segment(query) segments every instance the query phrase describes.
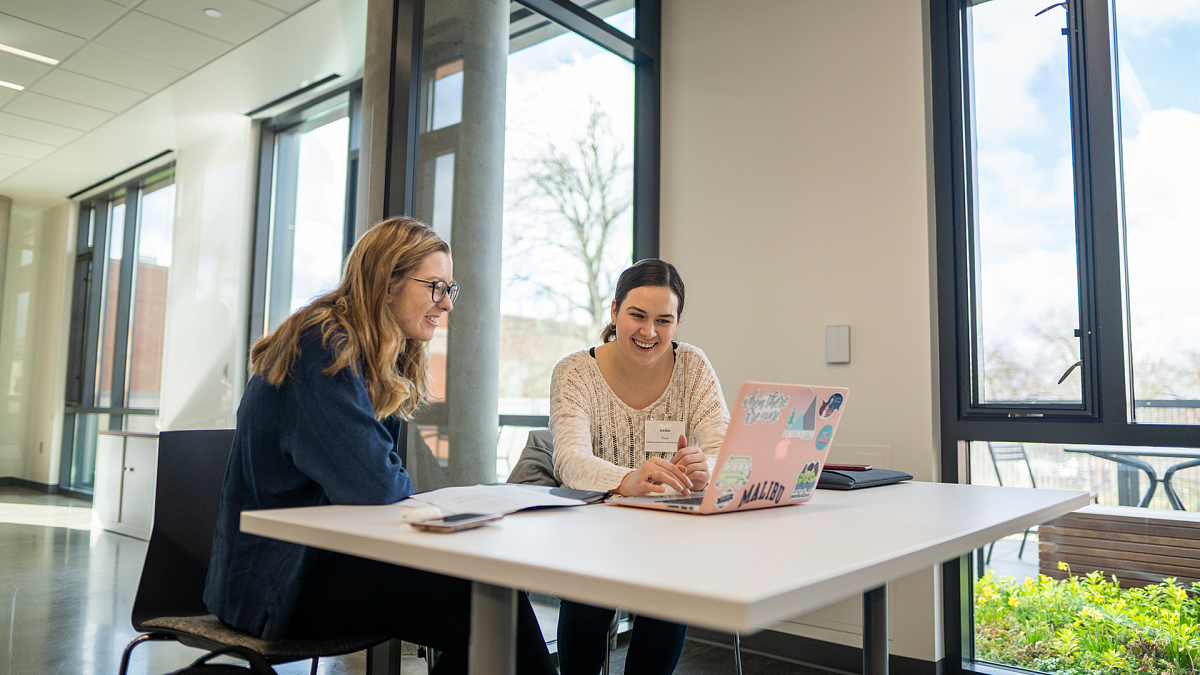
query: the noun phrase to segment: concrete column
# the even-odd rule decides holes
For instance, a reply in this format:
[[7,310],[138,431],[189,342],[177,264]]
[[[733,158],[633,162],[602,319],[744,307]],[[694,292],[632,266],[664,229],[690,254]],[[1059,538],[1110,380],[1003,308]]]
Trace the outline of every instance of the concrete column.
[[389,111],[389,96],[392,85],[391,72],[393,53],[393,26],[396,7],[393,0],[368,0],[361,117],[360,154],[355,230],[355,241],[377,222],[389,215],[402,215],[384,213],[384,194],[386,189]]
[[449,481],[453,485],[495,482],[498,417],[501,258],[504,181],[504,146],[509,7],[508,0],[465,0],[458,2],[456,14],[462,27],[461,44],[464,72],[462,113],[455,161],[454,204],[451,229],[456,281],[463,290],[450,318],[447,363],[447,423],[450,442]]

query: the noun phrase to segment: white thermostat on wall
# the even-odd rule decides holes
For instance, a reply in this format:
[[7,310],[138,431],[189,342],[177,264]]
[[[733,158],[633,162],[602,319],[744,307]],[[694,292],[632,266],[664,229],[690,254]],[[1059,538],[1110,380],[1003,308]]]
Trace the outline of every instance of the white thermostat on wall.
[[825,343],[826,363],[831,364],[850,363],[850,325],[833,325],[825,328]]

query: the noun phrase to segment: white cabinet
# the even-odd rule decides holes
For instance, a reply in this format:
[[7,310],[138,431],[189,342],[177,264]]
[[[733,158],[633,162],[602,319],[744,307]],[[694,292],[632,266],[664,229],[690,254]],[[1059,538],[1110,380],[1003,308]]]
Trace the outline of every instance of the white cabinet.
[[157,458],[157,434],[114,431],[102,431],[98,434],[95,483],[93,498],[93,526],[145,540],[149,539],[152,527]]

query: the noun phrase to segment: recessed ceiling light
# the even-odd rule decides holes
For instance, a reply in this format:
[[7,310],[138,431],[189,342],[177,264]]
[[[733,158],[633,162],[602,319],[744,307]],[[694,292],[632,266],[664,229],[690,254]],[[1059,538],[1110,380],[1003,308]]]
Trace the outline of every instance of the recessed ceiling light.
[[219,18],[222,16],[222,12],[218,9],[214,8],[207,8],[202,11],[205,15],[211,18]]
[[22,86],[18,85],[4,81],[0,81],[0,86],[20,91],[25,88]]
[[26,58],[51,65],[56,65],[60,62],[55,59],[30,52],[6,45],[0,43],[0,51],[3,51]]

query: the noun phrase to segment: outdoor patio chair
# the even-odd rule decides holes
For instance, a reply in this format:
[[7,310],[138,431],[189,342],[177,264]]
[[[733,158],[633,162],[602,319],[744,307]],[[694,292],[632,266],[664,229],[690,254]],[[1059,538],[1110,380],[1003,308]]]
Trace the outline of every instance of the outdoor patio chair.
[[[1004,486],[999,464],[1005,462],[1024,462],[1026,466],[1030,480],[1031,487],[1036,488],[1036,481],[1023,443],[1008,443],[988,442],[987,445],[996,473],[998,484]],[[1018,555],[1018,559],[1022,557],[1030,530],[1035,528],[1027,528],[1024,532]],[[995,541],[988,548],[986,563],[990,564]]]

